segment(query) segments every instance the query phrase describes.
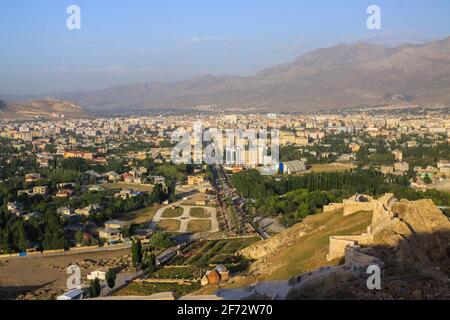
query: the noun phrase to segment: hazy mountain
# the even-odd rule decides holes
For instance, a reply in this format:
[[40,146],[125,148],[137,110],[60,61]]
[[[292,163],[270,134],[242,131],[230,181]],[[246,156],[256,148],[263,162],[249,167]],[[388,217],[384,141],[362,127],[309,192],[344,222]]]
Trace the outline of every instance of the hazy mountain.
[[66,118],[82,118],[88,116],[81,107],[72,102],[49,99],[43,100],[34,100],[23,103],[19,103],[15,102],[13,103],[0,100],[0,119],[30,119],[38,117],[43,118],[50,118],[62,115]]
[[329,48],[317,50],[299,57],[293,62],[268,69],[250,77],[217,77],[208,75],[190,80],[171,83],[153,83],[114,87],[98,91],[54,94],[56,98],[74,101],[88,110],[98,110],[128,108],[187,108],[200,104],[215,104],[223,108],[234,108],[240,110],[259,108],[273,110],[309,110],[362,105],[376,105],[401,102],[450,104],[450,38],[443,40],[420,45],[405,44],[394,48],[388,48],[378,45],[359,43],[351,45],[339,45]]

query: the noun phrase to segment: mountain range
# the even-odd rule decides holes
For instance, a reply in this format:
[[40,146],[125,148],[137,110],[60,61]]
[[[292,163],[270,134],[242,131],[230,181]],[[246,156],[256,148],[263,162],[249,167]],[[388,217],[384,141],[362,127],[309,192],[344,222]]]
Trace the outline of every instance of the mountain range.
[[58,93],[36,96],[1,96],[6,100],[21,100],[49,97],[72,101],[89,111],[111,111],[125,109],[138,109],[190,108],[197,105],[217,105],[218,109],[239,110],[301,111],[359,106],[373,106],[404,103],[417,104],[450,104],[450,37],[445,39],[422,44],[404,44],[393,48],[361,42],[349,45],[337,45],[330,48],[319,49],[301,56],[292,62],[267,69],[248,77],[206,75],[188,80],[169,83],[156,82],[113,87],[94,91]]

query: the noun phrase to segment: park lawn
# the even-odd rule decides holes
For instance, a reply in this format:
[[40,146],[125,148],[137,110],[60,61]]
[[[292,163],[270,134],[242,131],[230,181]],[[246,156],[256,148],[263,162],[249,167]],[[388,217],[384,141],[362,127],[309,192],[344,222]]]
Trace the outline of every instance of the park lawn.
[[197,265],[222,264],[229,258],[235,256],[236,252],[254,243],[259,241],[259,238],[245,238],[221,240],[215,240],[207,241],[204,245],[199,248],[197,248],[195,254],[184,260],[180,262],[181,264],[190,265],[192,264]]
[[164,220],[160,220],[158,224],[158,228],[164,231],[169,232],[176,232],[179,230],[181,222],[179,220],[171,219],[162,219]]
[[195,218],[204,219],[211,218],[211,214],[204,209],[205,208],[196,207],[190,209],[190,216]]
[[153,206],[145,208],[130,212],[125,214],[124,218],[130,222],[130,224],[134,224],[138,225],[146,223],[151,222],[157,211],[157,210],[161,208],[161,205],[153,205]]
[[174,209],[173,208],[169,208],[165,209],[162,215],[162,218],[178,218],[182,216],[183,214],[184,209],[181,207]]
[[190,220],[188,223],[187,231],[190,232],[195,233],[206,232],[210,231],[211,227],[211,221],[209,220]]

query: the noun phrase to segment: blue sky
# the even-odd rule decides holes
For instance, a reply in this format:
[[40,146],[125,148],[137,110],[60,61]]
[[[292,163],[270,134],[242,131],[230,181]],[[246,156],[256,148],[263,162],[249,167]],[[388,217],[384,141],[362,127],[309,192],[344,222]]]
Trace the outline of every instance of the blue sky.
[[[291,61],[302,54],[320,47],[328,47],[338,43],[349,43],[363,40],[393,45],[403,42],[422,42],[450,36],[450,0],[324,0],[306,1],[300,0],[70,0],[0,0],[0,93],[11,93],[18,94],[97,89],[114,85],[156,81],[174,81],[209,73],[219,75],[227,74],[248,75],[270,66]],[[380,5],[382,17],[382,31],[369,31],[366,26],[366,8],[372,4]],[[67,30],[66,25],[66,9],[71,3],[81,7],[81,30]]]

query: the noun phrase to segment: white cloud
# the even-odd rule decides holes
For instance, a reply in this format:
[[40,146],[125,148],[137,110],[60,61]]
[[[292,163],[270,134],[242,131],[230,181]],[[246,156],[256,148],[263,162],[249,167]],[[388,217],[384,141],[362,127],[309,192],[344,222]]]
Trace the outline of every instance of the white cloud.
[[185,44],[201,44],[220,43],[231,43],[235,41],[235,39],[227,37],[213,36],[196,36],[189,39],[183,39],[181,42]]

